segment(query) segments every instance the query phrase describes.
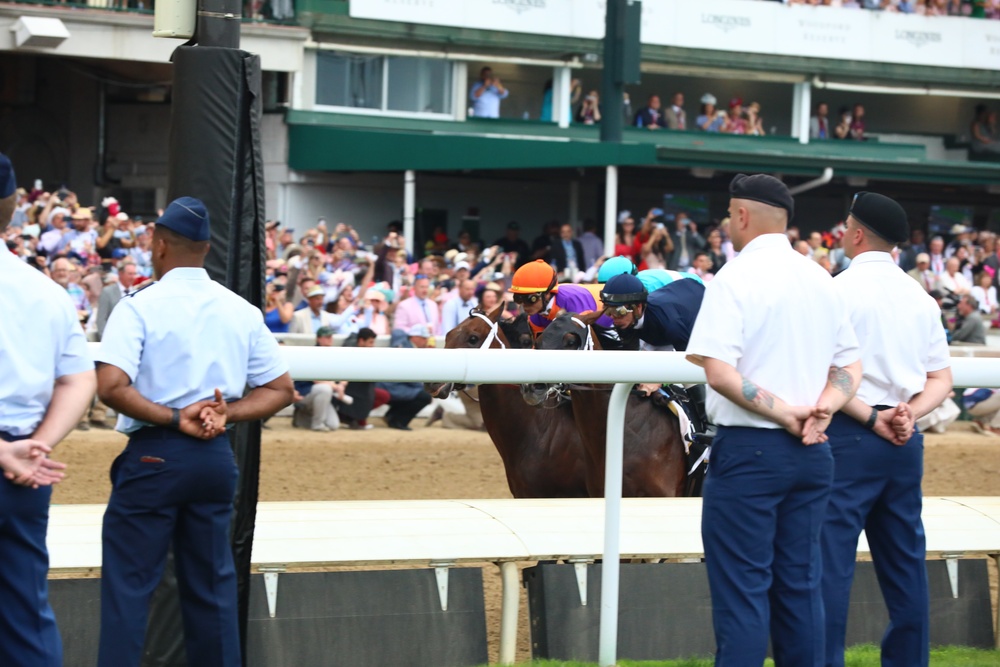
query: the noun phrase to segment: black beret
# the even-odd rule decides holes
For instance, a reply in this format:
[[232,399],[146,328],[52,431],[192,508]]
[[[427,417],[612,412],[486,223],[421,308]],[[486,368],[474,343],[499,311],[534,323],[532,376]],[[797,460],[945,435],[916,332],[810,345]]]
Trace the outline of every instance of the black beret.
[[778,179],[766,174],[757,174],[753,175],[737,174],[730,184],[729,190],[731,198],[745,199],[755,201],[778,208],[784,208],[787,212],[790,221],[794,214],[794,200],[787,186]]
[[888,197],[876,193],[866,192],[859,192],[854,197],[849,214],[880,237],[894,243],[901,243],[908,240],[910,232],[906,213],[900,204]]

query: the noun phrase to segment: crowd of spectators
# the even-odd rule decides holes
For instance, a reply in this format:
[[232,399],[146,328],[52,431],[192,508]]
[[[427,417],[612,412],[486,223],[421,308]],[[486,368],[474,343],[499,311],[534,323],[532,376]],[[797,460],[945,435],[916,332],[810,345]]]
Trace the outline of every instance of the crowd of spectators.
[[862,141],[866,140],[865,133],[865,109],[863,105],[843,106],[838,110],[837,118],[833,121],[829,116],[829,105],[825,102],[819,102],[816,106],[814,115],[810,119],[810,126],[809,131],[811,139],[820,140],[833,139]]
[[[985,345],[987,329],[1000,326],[1000,310],[997,299],[1000,274],[1000,258],[996,234],[963,224],[954,224],[946,234],[934,235],[928,241],[923,230],[914,228],[908,243],[902,244],[893,251],[894,261],[936,299],[942,310],[942,322],[948,332],[949,341],[954,344]],[[841,243],[846,226],[841,222],[826,232],[813,231],[803,238],[795,226],[788,229],[789,240],[798,252],[813,259],[834,275],[846,269],[850,262],[843,253]]]
[[[526,262],[540,259],[552,264],[562,282],[594,283],[600,265],[610,256],[628,256],[639,269],[660,268],[695,273],[707,281],[734,255],[727,218],[715,225],[697,224],[686,211],[669,212],[653,207],[643,214],[621,211],[613,246],[607,253],[594,220],[584,220],[580,227],[551,220],[535,237],[523,237],[520,223],[509,221],[503,235],[486,244],[464,229],[453,238],[440,228],[416,254],[409,253],[400,222],[389,222],[384,235],[366,244],[357,230],[345,223],[330,224],[322,218],[308,228],[298,230],[274,220],[266,223],[266,273],[265,322],[272,333],[310,334],[323,346],[338,336],[350,345],[371,346],[378,336],[389,336],[396,347],[434,347],[477,306],[488,311],[505,304],[502,317],[513,318],[517,312],[508,292],[512,273]],[[97,341],[115,305],[152,277],[150,246],[154,223],[129,214],[111,197],[92,207],[83,206],[72,191],[45,192],[38,188],[18,191],[18,206],[4,239],[8,249],[67,289],[85,330]],[[919,228],[895,253],[897,263],[939,301],[951,342],[983,345],[989,326],[999,326],[1000,248],[995,234],[957,223],[947,234],[927,239]],[[368,429],[367,412],[382,404],[389,404],[389,426],[403,429],[431,399],[417,384],[304,383],[297,398],[297,425],[327,431],[342,425]],[[787,231],[791,245],[836,275],[850,264],[840,245],[845,226],[842,222],[826,232],[814,231],[802,237],[794,226]],[[91,425],[104,426],[100,404],[90,416]],[[316,408],[329,398],[335,413]],[[322,393],[323,401],[308,399],[311,391]]]
[[712,93],[705,93],[700,99],[699,111],[691,122],[684,107],[685,101],[683,93],[677,92],[672,96],[670,105],[664,108],[659,95],[650,95],[645,106],[635,113],[632,123],[635,127],[652,130],[665,129],[684,131],[689,130],[728,134],[762,136],[766,134],[760,104],[754,101],[745,106],[742,98],[736,97],[729,100],[727,109],[717,108],[718,100]]
[[769,0],[789,5],[831,6],[852,9],[861,9],[933,16],[962,16],[974,18],[1000,19],[1000,0]]
[[[7,249],[47,275],[67,290],[76,307],[82,324],[96,339],[106,322],[108,313],[120,296],[140,287],[152,274],[151,251],[151,224],[125,212],[114,198],[105,198],[99,206],[87,207],[80,203],[75,193],[65,189],[45,193],[38,183],[33,190],[17,189],[17,204],[11,223],[3,237]],[[108,304],[100,314],[100,303]],[[112,294],[112,285],[118,294]]]

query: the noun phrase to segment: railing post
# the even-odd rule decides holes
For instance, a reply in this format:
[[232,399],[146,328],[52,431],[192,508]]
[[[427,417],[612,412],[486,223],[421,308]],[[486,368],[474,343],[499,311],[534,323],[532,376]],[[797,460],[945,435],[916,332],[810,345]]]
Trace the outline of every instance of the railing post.
[[602,568],[601,605],[599,641],[599,667],[612,667],[616,666],[619,597],[620,547],[620,522],[623,470],[623,446],[625,411],[632,384],[620,383],[615,385],[612,391],[608,408],[606,440],[605,513],[605,541]]
[[518,569],[516,563],[509,561],[499,563],[502,583],[502,594],[499,660],[500,665],[511,665],[515,663],[516,653],[519,607],[520,602]]

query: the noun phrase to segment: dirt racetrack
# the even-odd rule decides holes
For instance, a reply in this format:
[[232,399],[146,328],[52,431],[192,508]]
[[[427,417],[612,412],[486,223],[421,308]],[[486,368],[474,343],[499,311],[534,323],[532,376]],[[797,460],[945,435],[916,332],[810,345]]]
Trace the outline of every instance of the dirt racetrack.
[[[442,429],[439,424],[425,429],[421,420],[414,420],[412,433],[388,429],[376,418],[374,430],[316,433],[290,428],[290,419],[275,418],[264,432],[260,501],[466,498],[510,498],[499,455],[485,433]],[[964,423],[955,423],[947,434],[926,436],[924,495],[1000,495],[1000,437],[976,434]],[[53,503],[106,503],[111,488],[107,473],[114,458],[126,444],[124,436],[110,431],[92,430],[88,432],[75,431],[57,450],[56,458],[69,464],[67,479],[56,488]],[[499,628],[500,578],[496,567],[483,567],[491,661],[496,661]],[[522,588],[518,660],[529,659],[526,595]],[[990,567],[994,601],[996,597],[996,572]]]

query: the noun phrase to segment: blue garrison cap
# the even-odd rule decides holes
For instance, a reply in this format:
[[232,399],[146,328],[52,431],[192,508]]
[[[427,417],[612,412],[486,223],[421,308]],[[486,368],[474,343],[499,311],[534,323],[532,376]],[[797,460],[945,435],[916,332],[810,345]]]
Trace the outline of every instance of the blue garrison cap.
[[17,187],[15,174],[12,164],[7,156],[0,153],[0,199],[8,197],[14,193]]
[[166,228],[192,241],[208,241],[210,237],[209,215],[204,205],[199,199],[191,197],[181,197],[171,202],[161,217],[157,220],[156,225]]

